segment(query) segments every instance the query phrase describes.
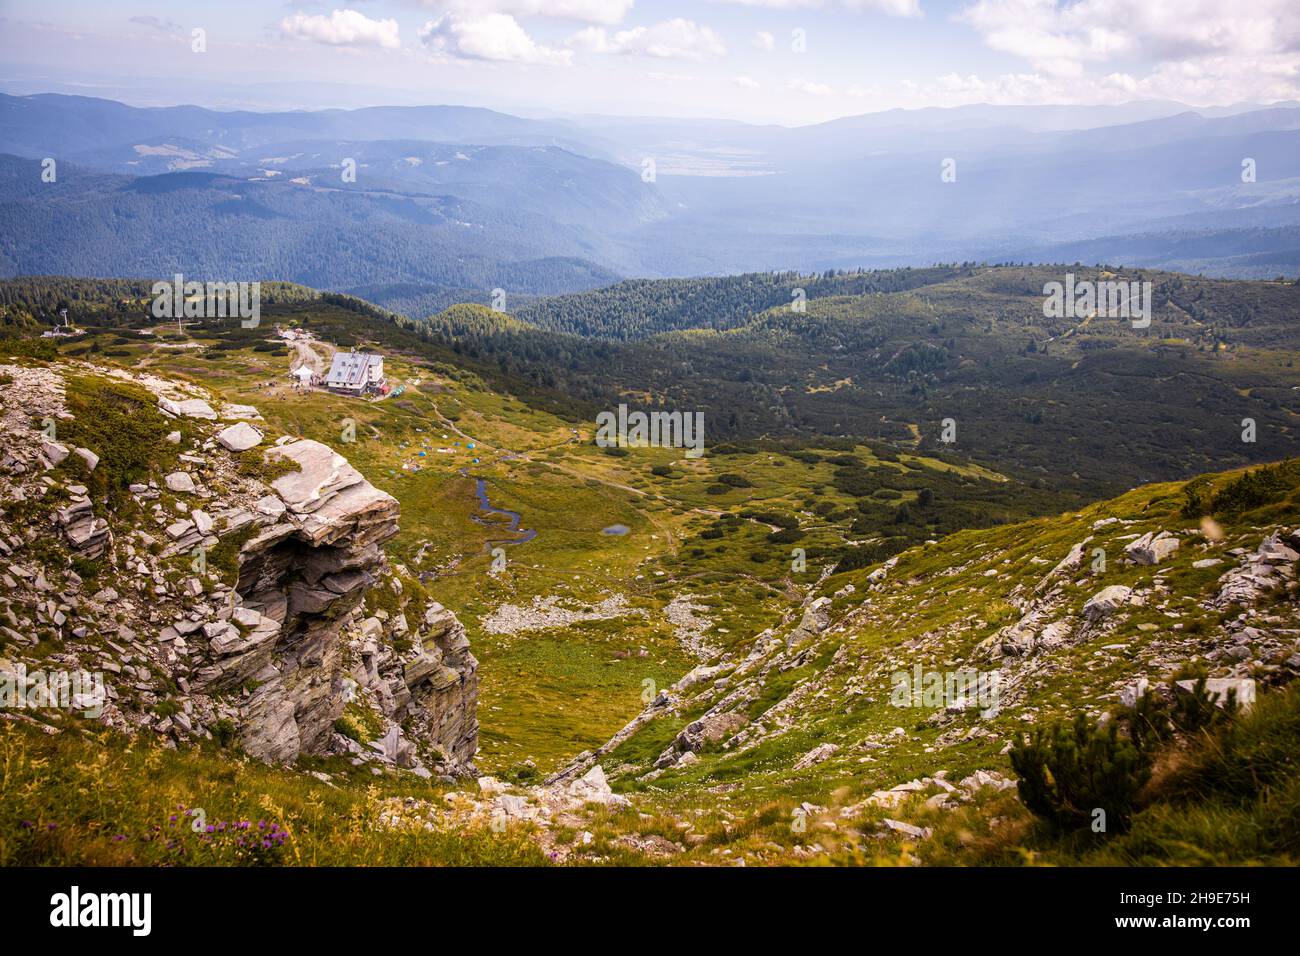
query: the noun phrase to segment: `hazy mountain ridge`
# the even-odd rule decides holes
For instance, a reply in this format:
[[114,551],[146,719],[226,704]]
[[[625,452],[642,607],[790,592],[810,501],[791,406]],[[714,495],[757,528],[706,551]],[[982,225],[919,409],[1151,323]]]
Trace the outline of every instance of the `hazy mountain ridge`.
[[70,274],[121,277],[183,273],[198,278],[255,280],[276,277],[324,288],[343,288],[378,282],[422,281],[438,285],[557,292],[591,285],[580,274],[610,275],[598,267],[548,269],[544,262],[583,259],[604,245],[584,231],[535,214],[452,197],[354,192],[339,187],[319,188],[282,181],[254,182],[221,174],[195,171],[137,178],[86,172],[65,164],[56,183],[41,183],[39,163],[0,155],[0,220],[3,224],[0,274]]
[[[797,128],[679,120],[595,117],[536,120],[459,107],[399,107],[293,113],[224,113],[192,107],[137,109],[93,98],[38,95],[0,98],[0,148],[21,156],[132,174],[203,170],[270,182],[300,178],[319,191],[317,203],[277,209],[278,215],[303,223],[408,219],[424,247],[502,262],[570,256],[626,276],[728,274],[764,269],[874,268],[970,260],[1057,261],[1067,248],[1087,249],[1089,260],[1186,269],[1227,276],[1297,275],[1290,234],[1267,232],[1296,225],[1300,178],[1300,108],[1290,104],[1195,111],[1167,102],[1108,108],[963,107],[950,110],[890,111]],[[525,293],[566,291],[554,286],[511,287],[488,267],[423,269],[407,263],[365,278],[340,264],[305,273],[277,262],[277,274],[337,289],[381,282],[427,282],[441,286]],[[414,209],[443,196],[475,204],[453,220],[483,224],[490,234],[419,236],[419,225],[434,225]],[[186,245],[159,230],[164,256],[198,255],[205,267],[238,271],[239,258],[209,238]],[[73,270],[21,248],[29,239],[18,233],[11,271],[109,273],[101,266]],[[0,199],[57,197],[8,180]],[[121,274],[151,272],[158,256],[119,262]],[[370,196],[372,205],[360,211],[347,198],[356,192]],[[347,158],[358,163],[355,183],[341,176]],[[57,248],[63,237],[52,235],[30,239]],[[187,214],[180,204],[157,214],[173,218]],[[1252,160],[1253,181],[1243,181],[1244,161]],[[1187,233],[1201,234],[1190,249]]]

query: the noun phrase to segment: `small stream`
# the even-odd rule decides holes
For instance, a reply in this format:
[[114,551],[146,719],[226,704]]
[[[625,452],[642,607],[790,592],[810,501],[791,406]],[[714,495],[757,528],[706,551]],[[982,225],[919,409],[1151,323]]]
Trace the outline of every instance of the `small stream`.
[[[537,531],[533,529],[520,529],[522,515],[517,512],[492,506],[488,497],[485,478],[476,478],[476,493],[480,512],[504,515],[509,518],[507,529],[511,534],[522,535],[509,539],[490,539],[487,543],[489,547],[497,545],[515,545],[525,543],[536,537]],[[496,527],[497,525],[473,514],[472,518],[479,523]]]

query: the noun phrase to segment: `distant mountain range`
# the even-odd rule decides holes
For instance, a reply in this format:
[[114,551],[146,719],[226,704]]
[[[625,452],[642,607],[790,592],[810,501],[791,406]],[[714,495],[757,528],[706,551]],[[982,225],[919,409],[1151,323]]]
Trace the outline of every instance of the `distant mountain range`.
[[[333,289],[400,287],[402,300],[437,310],[457,295],[483,302],[496,287],[520,296],[580,291],[627,276],[650,277],[901,266],[964,261],[1082,261],[1148,266],[1238,278],[1300,275],[1300,107],[1292,104],[1193,111],[1174,103],[1135,103],[1117,107],[968,107],[873,113],[800,128],[653,118],[577,117],[531,119],[457,105],[277,113],[223,112],[188,106],[144,109],[87,97],[40,94],[0,99],[0,273],[129,276],[171,273],[285,279]],[[57,183],[43,182],[41,159],[57,160]]]

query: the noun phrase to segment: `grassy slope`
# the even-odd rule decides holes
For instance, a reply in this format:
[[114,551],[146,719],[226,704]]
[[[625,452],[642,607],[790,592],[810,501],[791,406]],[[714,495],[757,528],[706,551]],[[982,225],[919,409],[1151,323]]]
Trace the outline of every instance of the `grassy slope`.
[[[738,651],[789,608],[791,597],[817,580],[815,562],[801,578],[788,570],[789,546],[767,542],[768,527],[742,521],[720,539],[701,537],[721,511],[755,506],[799,513],[809,548],[854,537],[833,514],[855,503],[835,487],[835,467],[760,451],[687,462],[664,450],[638,450],[626,458],[608,456],[573,437],[568,424],[488,389],[471,375],[410,356],[389,358],[389,377],[409,383],[402,397],[371,404],[317,393],[307,398],[263,383],[283,380],[286,357],[244,349],[202,352],[117,343],[109,360],[191,378],[261,408],[273,429],[331,443],[403,503],[403,534],[392,545],[394,559],[437,572],[429,590],[464,619],[483,667],[484,769],[506,774],[530,757],[545,770],[604,740],[640,709],[643,680],[668,685],[693,664],[658,612],[687,585],[716,616],[714,637]],[[880,680],[903,645],[942,632],[944,641],[927,647],[936,664],[965,658],[979,641],[1018,616],[1005,595],[1016,586],[1035,583],[1099,517],[1115,514],[1139,522],[1121,531],[1130,534],[1177,523],[1178,483],[1145,488],[1070,515],[957,534],[905,553],[890,582],[908,582],[864,601],[866,568],[834,577],[821,586],[827,596],[854,582],[857,594],[835,599],[835,616],[851,621],[801,666],[773,678],[753,707],[753,717],[809,679],[825,692],[807,707],[796,727],[738,758],[708,753],[690,770],[669,772],[651,786],[623,783],[650,818],[617,813],[600,825],[591,851],[612,860],[629,858],[611,839],[661,828],[680,837],[682,822],[708,837],[689,857],[716,861],[734,854],[769,863],[800,859],[810,836],[791,831],[789,812],[802,799],[833,808],[941,765],[955,778],[978,768],[1005,767],[999,751],[1016,722],[1007,714],[990,725],[997,739],[978,737],[933,756],[944,729],[915,727],[927,713],[905,715],[884,705],[879,685],[863,697],[845,694],[850,676],[829,666],[841,644],[856,668]],[[1137,612],[1108,643],[1129,643],[1122,655],[1087,646],[1069,649],[1058,674],[1037,691],[1043,710],[1102,707],[1112,680],[1132,671],[1150,637],[1137,626],[1160,619]],[[510,637],[485,634],[479,617],[503,602],[526,604],[533,596],[567,594],[587,602],[621,592],[644,615]],[[490,529],[471,520],[474,490],[460,469],[488,478],[492,503],[519,511],[538,538],[509,551],[507,572],[488,576]],[[905,740],[883,752],[851,750],[807,772],[791,774],[792,762],[822,740],[850,744],[901,724],[909,724]],[[651,723],[615,753],[613,763],[646,766],[693,715],[689,710]],[[1115,560],[1123,543],[1097,536],[1113,557],[1104,576],[1075,583],[1069,597],[1076,602],[1108,583],[1133,583],[1150,569],[1126,569]],[[892,861],[908,851],[895,841],[839,841],[829,848],[849,859]],[[1218,576],[1188,568],[1192,556],[1186,548],[1165,579],[1176,593],[1194,593]],[[257,789],[282,787],[286,800],[312,784],[293,771],[248,770],[266,776]],[[722,472],[743,474],[754,487],[709,494]],[[150,760],[207,760],[216,775],[227,757],[163,754]],[[358,441],[346,448],[337,440],[343,418],[356,420]],[[1256,542],[1245,519],[1221,548]],[[601,537],[599,529],[617,522],[631,527],[628,536]],[[231,797],[229,813],[250,813],[247,793]],[[946,462],[912,461],[927,474],[953,467]],[[1266,517],[1295,520],[1293,499]],[[22,745],[38,756],[51,741],[33,737]],[[105,807],[122,807],[131,796],[104,793]],[[459,440],[456,455],[438,456],[430,449]],[[868,467],[885,465],[862,447],[854,452]],[[190,338],[162,329],[162,340],[184,345]],[[655,464],[672,464],[671,478],[649,473]],[[810,511],[823,502],[831,507],[829,518]],[[339,800],[362,799],[347,788]],[[81,746],[66,737],[53,746]],[[198,803],[179,792],[177,803]]]
[[[287,354],[252,348],[271,336],[247,337],[233,349],[220,334],[159,325],[144,340],[105,332],[74,346],[71,354],[194,381],[218,391],[229,401],[253,404],[262,411],[272,432],[311,437],[337,448],[378,486],[397,496],[402,506],[402,532],[389,547],[391,558],[429,576],[429,592],[463,618],[482,666],[482,766],[501,773],[530,760],[546,770],[603,741],[639,710],[645,680],[664,687],[695,664],[663,616],[663,607],[687,587],[714,621],[714,644],[743,640],[778,621],[793,596],[816,581],[820,568],[816,554],[868,536],[849,532],[854,499],[835,487],[834,450],[818,449],[823,460],[811,465],[774,452],[737,453],[690,461],[673,449],[636,449],[626,457],[612,457],[590,444],[592,424],[573,425],[490,388],[471,373],[412,354],[386,353],[389,380],[406,386],[401,395],[372,403],[326,393],[296,394],[286,385]],[[511,635],[487,634],[479,621],[502,604],[527,605],[537,596],[594,603],[612,595],[624,595],[634,613],[611,621]],[[768,542],[771,527],[746,520],[722,540],[700,539],[719,513],[748,507],[798,513],[806,536],[797,543],[811,554],[806,573],[790,573],[791,545]],[[507,548],[506,572],[490,576],[489,541],[504,536],[502,527],[477,522],[473,477],[485,477],[493,505],[520,512],[534,540]],[[963,480],[997,489],[1002,477],[977,467],[909,455],[889,464],[858,448],[859,461],[892,473],[929,475],[961,494]],[[716,482],[721,473],[744,475],[752,487],[730,488]],[[627,535],[601,535],[601,530],[619,523],[631,529]],[[355,424],[355,442],[340,440],[348,420]],[[917,492],[902,491],[886,505],[913,500]],[[297,316],[309,327],[316,313],[307,306]],[[652,474],[655,465],[672,465],[670,477]],[[830,519],[811,513],[817,503],[833,513]]]
[[[1001,741],[1023,725],[1012,710],[989,723],[999,736],[942,747],[939,730],[921,726],[930,711],[901,714],[882,699],[844,705],[843,686],[832,682],[833,692],[811,699],[797,728],[740,757],[705,751],[698,765],[628,789],[634,809],[594,813],[586,825],[595,837],[571,859],[610,863],[801,863],[1060,865],[1291,863],[1300,851],[1300,685],[1265,693],[1255,712],[1210,735],[1183,742],[1165,753],[1129,832],[1108,839],[1051,833],[1031,818],[1010,792],[984,792],[974,803],[954,810],[927,809],[918,797],[893,810],[859,809],[847,821],[837,813],[872,790],[942,768],[955,780],[977,768],[1006,770]],[[161,862],[250,862],[232,850],[200,845],[189,835],[172,836],[169,817],[182,808],[203,806],[209,819],[272,819],[290,829],[294,839],[270,858],[282,863],[543,863],[526,830],[440,825],[414,832],[383,828],[384,798],[414,796],[437,802],[446,787],[397,777],[374,778],[339,761],[310,761],[296,769],[269,768],[209,749],[180,753],[105,736],[84,737],[77,729],[52,738],[24,725],[0,724],[0,786],[8,796],[0,809],[0,862],[156,863]],[[1143,516],[1130,532],[1170,523],[1182,498],[1168,485],[1147,487],[1076,514],[961,535],[905,554],[897,567],[898,593],[880,603],[911,602],[914,615],[882,609],[902,626],[879,630],[859,616],[831,641],[847,643],[857,657],[850,674],[866,675],[876,652],[888,658],[913,636],[978,614],[981,625],[950,652],[960,656],[1003,619],[995,592],[1011,580],[1041,577],[1041,568],[1022,560],[1037,547],[1063,551],[1096,518]],[[1032,702],[1045,716],[1114,703],[1102,690],[1115,675],[1141,673],[1144,616],[1139,613],[1096,643],[1125,641],[1132,650],[1110,655],[1087,643]],[[1300,488],[1292,488],[1273,502],[1225,524],[1226,541],[1204,550],[1188,547],[1165,573],[1176,595],[1198,593],[1207,581],[1186,576],[1191,559],[1250,542],[1260,524],[1300,519]],[[835,759],[792,774],[792,760],[820,740],[859,740],[901,723],[908,733],[896,747],[868,752],[848,746]],[[691,715],[653,721],[606,761],[646,765]],[[835,653],[824,645],[806,665],[774,678],[760,708],[828,670]],[[928,841],[876,834],[885,815],[935,829]],[[682,843],[682,851],[666,859],[629,848],[628,841],[657,836]],[[944,582],[964,597],[938,605],[927,592],[935,575],[956,569]],[[984,577],[984,561],[962,559],[994,548],[1006,578]],[[806,800],[817,807],[800,827],[792,824],[794,808]],[[1266,614],[1295,616],[1294,603],[1284,600],[1263,609]],[[305,770],[329,770],[333,787],[305,774]],[[1135,570],[1115,569],[1113,581],[1134,581]],[[1195,641],[1202,632],[1187,617],[1180,621]],[[1112,579],[1081,586],[1080,596]]]

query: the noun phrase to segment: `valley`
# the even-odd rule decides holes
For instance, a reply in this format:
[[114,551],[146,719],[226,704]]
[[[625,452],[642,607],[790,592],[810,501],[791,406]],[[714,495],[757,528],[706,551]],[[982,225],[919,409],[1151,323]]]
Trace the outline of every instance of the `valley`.
[[[357,616],[342,616],[344,661],[375,638],[410,669],[409,627],[436,603],[461,627],[475,661],[477,745],[470,776],[422,750],[432,776],[414,777],[400,755],[410,724],[348,703],[330,745],[281,770],[237,757],[209,725],[180,730],[173,713],[192,703],[173,661],[152,663],[142,710],[101,732],[69,718],[24,716],[0,725],[21,810],[81,836],[0,843],[6,861],[163,862],[164,849],[135,835],[172,803],[234,818],[256,812],[258,791],[295,835],[294,862],[425,861],[724,864],[861,863],[1194,862],[1178,801],[1201,800],[1227,832],[1273,812],[1254,798],[1190,796],[1160,775],[1126,833],[1091,846],[1051,834],[1016,799],[1010,747],[1026,730],[1119,707],[1137,683],[1178,700],[1177,682],[1207,676],[1259,689],[1261,709],[1215,733],[1281,733],[1296,711],[1289,679],[1300,667],[1295,575],[1300,488],[1294,453],[1292,285],[1259,283],[1241,312],[1236,284],[1157,275],[1167,294],[1150,337],[1080,321],[1054,327],[1028,310],[1036,274],[966,268],[913,280],[905,292],[813,297],[803,315],[761,309],[722,331],[694,326],[624,341],[575,337],[471,305],[420,322],[309,288],[273,286],[256,330],[217,320],[156,323],[146,302],[68,280],[22,280],[2,286],[8,323],[40,322],[66,293],[79,334],[7,359],[5,407],[13,450],[39,434],[14,383],[44,368],[70,382],[104,376],[255,412],[264,441],[316,442],[338,453],[401,512]],[[19,586],[6,597],[5,655],[73,662],[112,619],[94,596],[119,558],[82,559],[12,504],[5,512],[6,565],[42,575],[69,607],[32,647],[14,638],[16,621],[48,613]],[[593,442],[600,401],[706,408],[707,454],[699,459],[672,448],[600,448]],[[295,351],[275,329],[309,329],[321,355],[357,347],[382,352],[390,394],[366,399],[289,386]],[[962,692],[898,706],[895,675],[914,672],[998,674],[999,705],[975,710]],[[992,426],[1002,408],[978,381],[1018,382],[1024,406],[1060,411],[1037,439]],[[1207,401],[1221,402],[1226,426],[1257,414],[1259,442],[1180,433],[1179,415],[1204,414]],[[209,485],[215,457],[274,484],[256,449],[229,455],[203,441],[203,420],[182,430]],[[1285,833],[1249,844],[1200,840],[1204,860],[1257,863],[1287,853]],[[83,748],[114,782],[99,810],[72,798]],[[79,494],[75,454],[47,474],[45,495]],[[927,354],[916,318],[931,315],[943,362],[899,360]],[[148,516],[129,506],[108,517],[119,541]],[[187,573],[155,576],[165,600],[185,602]],[[940,411],[957,407],[959,439],[938,441]],[[601,351],[605,361],[555,363],[559,349]],[[748,349],[777,342],[783,361],[754,361]],[[956,302],[982,297],[981,318],[961,318]],[[107,812],[126,840],[97,836]],[[581,367],[586,389],[566,388],[561,377]],[[1160,452],[1135,461],[1131,437]],[[1248,474],[1272,476],[1243,498]],[[120,463],[100,448],[109,484]],[[161,482],[161,463],[134,464]],[[161,783],[138,780],[141,759]],[[1028,336],[1036,349],[999,350]],[[1088,441],[1084,456],[1059,435]],[[772,417],[769,395],[792,414]],[[1190,742],[1179,760],[1202,760]]]

